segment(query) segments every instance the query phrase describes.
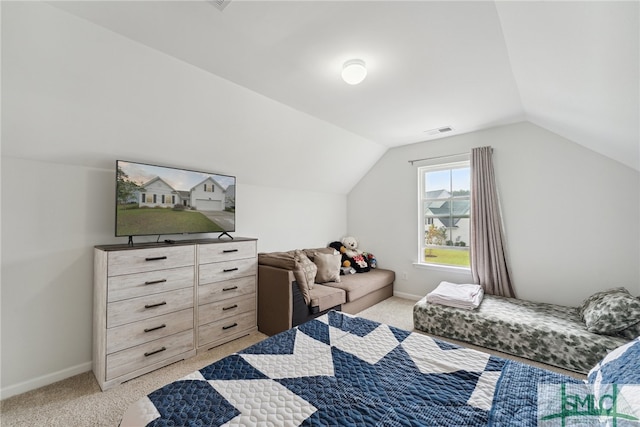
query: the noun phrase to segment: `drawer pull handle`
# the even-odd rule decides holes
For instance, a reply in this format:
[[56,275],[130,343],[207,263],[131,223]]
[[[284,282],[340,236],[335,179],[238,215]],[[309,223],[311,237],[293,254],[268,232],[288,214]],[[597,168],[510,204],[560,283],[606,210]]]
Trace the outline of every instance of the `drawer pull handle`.
[[230,269],[224,269],[223,272],[228,273],[226,272],[231,272],[236,271],[239,269],[237,268],[232,268]]
[[166,350],[166,347],[163,347],[159,349],[151,352],[145,352],[144,355],[146,357],[148,357],[155,354],[162,352]]
[[239,306],[236,304],[232,305],[234,306],[224,307],[223,306],[223,311],[229,310],[232,309],[236,308]]
[[147,261],[152,261],[163,260],[167,259],[167,256],[161,256],[157,257],[148,257],[144,259]]
[[167,304],[166,301],[163,301],[163,302],[155,304],[149,304],[145,305],[145,307],[146,309],[153,308],[165,305]]
[[161,329],[166,327],[166,324],[162,324],[162,325],[156,327],[144,329],[144,331],[145,333]]
[[234,324],[226,326],[223,326],[222,328],[223,330],[227,330],[237,326],[239,325],[236,323],[234,323]]
[[223,253],[229,253],[238,252],[238,249],[231,249],[227,250],[223,250]]
[[224,288],[221,290],[226,291],[234,290],[238,288],[238,286],[234,286],[232,287]]
[[167,281],[167,279],[161,279],[157,280],[151,281],[147,281],[146,280],[145,285],[150,285],[154,284],[163,283]]

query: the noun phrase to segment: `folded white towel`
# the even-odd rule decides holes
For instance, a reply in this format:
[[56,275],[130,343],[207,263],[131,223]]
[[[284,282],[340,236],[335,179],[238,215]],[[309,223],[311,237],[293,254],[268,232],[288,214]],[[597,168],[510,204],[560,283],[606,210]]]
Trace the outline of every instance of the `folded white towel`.
[[478,307],[482,300],[484,293],[483,289],[480,285],[472,284],[458,284],[442,281],[435,290],[426,295],[427,302],[440,304],[470,310]]

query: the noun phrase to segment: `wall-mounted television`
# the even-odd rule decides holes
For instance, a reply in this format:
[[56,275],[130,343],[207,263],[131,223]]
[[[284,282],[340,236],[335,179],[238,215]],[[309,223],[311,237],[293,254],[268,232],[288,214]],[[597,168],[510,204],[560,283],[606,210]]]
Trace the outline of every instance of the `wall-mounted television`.
[[121,160],[116,160],[116,191],[115,236],[129,236],[132,243],[131,236],[188,234],[197,233],[226,233],[235,231],[235,206],[236,178],[232,176],[200,171]]

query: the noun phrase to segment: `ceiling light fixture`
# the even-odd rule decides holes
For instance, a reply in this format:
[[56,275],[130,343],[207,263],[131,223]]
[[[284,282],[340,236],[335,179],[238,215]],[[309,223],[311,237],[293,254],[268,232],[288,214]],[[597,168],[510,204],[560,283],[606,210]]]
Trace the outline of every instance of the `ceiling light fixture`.
[[364,61],[360,59],[354,59],[346,61],[343,65],[342,77],[345,82],[351,85],[355,85],[361,83],[365,78],[367,74],[367,70]]

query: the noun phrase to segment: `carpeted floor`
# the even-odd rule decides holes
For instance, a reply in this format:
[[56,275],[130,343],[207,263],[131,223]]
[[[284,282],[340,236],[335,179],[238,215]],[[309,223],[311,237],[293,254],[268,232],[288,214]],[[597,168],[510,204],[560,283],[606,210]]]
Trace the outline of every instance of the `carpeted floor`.
[[[213,362],[262,340],[267,336],[258,332],[249,336],[239,339],[187,360],[178,362],[102,392],[91,372],[84,373],[36,390],[6,399],[0,402],[0,423],[2,427],[17,426],[31,427],[36,426],[58,427],[85,426],[118,426],[122,414],[131,403],[165,384],[178,379]],[[359,313],[359,316],[408,330],[413,330],[412,309],[415,301],[392,297]],[[575,376],[575,374],[466,344],[458,343],[463,345]]]

